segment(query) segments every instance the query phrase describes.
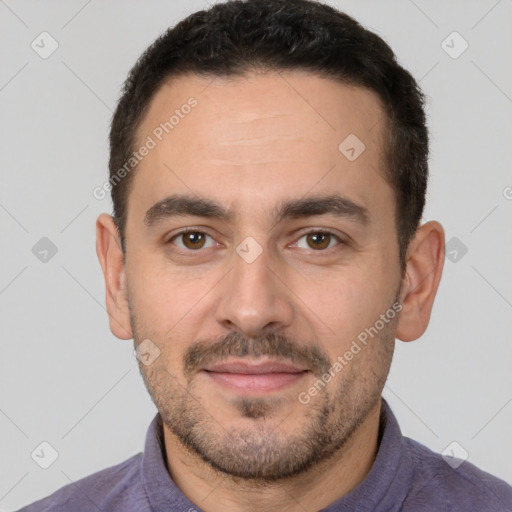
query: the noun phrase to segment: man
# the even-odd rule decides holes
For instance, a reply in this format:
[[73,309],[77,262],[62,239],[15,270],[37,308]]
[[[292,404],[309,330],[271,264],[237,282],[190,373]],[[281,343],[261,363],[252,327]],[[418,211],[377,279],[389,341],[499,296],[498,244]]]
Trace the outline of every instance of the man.
[[411,75],[400,67],[387,43],[346,15],[324,5],[304,0],[252,0],[219,4],[188,17],[157,40],[131,70],[112,122],[110,176],[114,215],[101,215],[97,222],[97,252],[105,276],[107,305],[112,333],[122,339],[134,339],[141,372],[158,412],[148,431],[144,453],[66,487],[23,511],[306,511],[512,511],[512,487],[466,462],[455,469],[427,448],[402,436],[392,412],[381,396],[392,359],[395,340],[413,341],[425,332],[441,276],[444,257],[444,231],[437,221],[420,225],[428,177],[428,141],[422,94]]

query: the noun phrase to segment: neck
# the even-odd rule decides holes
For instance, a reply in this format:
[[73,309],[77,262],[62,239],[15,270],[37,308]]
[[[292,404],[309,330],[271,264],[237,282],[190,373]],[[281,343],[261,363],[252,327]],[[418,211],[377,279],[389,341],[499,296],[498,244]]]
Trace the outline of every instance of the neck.
[[164,436],[168,470],[174,482],[187,498],[207,512],[259,512],[277,510],[284,512],[295,512],[314,511],[322,509],[345,495],[361,483],[370,470],[375,459],[378,447],[378,443],[381,403],[380,399],[364,421],[340,450],[327,460],[321,462],[302,474],[275,482],[263,483],[232,477],[214,469],[193,453],[183,446],[164,424]]

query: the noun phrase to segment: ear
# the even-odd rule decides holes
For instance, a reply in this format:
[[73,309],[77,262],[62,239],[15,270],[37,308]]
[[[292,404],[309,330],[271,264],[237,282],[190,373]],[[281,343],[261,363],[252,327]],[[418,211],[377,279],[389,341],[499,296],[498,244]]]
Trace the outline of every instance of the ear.
[[402,307],[397,328],[396,337],[403,341],[412,341],[420,337],[425,331],[428,325],[434,300],[438,289],[444,263],[445,241],[444,228],[437,221],[430,221],[418,228],[414,238],[409,245],[405,273],[402,285],[401,299]]
[[127,296],[124,257],[118,231],[113,219],[110,215],[102,214],[98,218],[96,224],[96,251],[103,271],[106,287],[106,304],[109,317],[110,329],[115,336],[121,339],[131,339],[133,335],[131,328]]

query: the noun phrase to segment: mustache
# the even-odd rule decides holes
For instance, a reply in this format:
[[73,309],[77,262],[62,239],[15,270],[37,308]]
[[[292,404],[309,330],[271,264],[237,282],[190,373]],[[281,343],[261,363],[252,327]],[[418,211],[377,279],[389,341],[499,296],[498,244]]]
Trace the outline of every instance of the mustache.
[[231,332],[212,341],[197,341],[188,348],[183,358],[183,365],[185,376],[189,379],[196,373],[206,366],[223,360],[230,356],[243,358],[248,357],[256,358],[266,356],[281,360],[285,359],[295,364],[300,364],[307,368],[319,377],[328,371],[331,365],[329,358],[317,345],[304,345],[289,337],[278,333],[270,333],[254,338],[249,338],[238,332]]

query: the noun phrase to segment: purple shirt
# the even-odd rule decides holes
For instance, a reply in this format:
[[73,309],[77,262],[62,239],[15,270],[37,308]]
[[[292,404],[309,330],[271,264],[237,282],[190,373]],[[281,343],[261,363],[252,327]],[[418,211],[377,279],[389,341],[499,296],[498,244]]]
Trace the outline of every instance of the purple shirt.
[[[382,404],[379,447],[376,459],[370,471],[362,482],[350,492],[321,511],[328,512],[512,512],[512,486],[480,470],[465,460],[456,470],[440,456],[421,444],[402,435],[397,422],[388,404],[383,399]],[[202,512],[200,508],[185,497],[172,480],[166,468],[161,417],[157,413],[147,432],[144,453],[137,454],[124,462],[67,485],[48,497],[23,508],[18,512],[108,512]]]

